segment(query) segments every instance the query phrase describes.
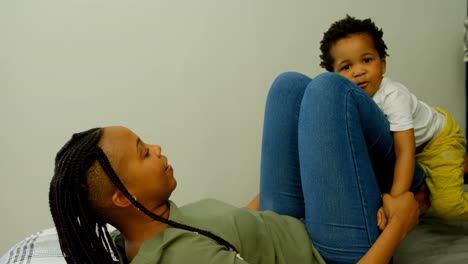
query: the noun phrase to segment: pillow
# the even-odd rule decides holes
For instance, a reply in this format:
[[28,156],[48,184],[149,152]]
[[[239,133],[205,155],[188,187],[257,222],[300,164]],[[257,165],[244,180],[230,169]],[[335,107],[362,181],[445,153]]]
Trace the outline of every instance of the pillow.
[[0,264],[67,264],[63,256],[59,245],[58,238],[55,228],[49,228],[34,234],[26,238],[15,245],[0,258]]

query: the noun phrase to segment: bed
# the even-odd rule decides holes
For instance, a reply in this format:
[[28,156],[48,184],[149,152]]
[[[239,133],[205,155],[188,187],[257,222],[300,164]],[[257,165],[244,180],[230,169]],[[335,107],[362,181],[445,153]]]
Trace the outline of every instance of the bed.
[[468,263],[468,222],[446,222],[437,218],[429,212],[421,218],[420,223],[415,230],[414,230],[403,240],[394,256],[394,263],[429,264],[452,264]]
[[[468,263],[468,222],[447,222],[437,218],[430,211],[421,218],[419,225],[402,242],[394,256],[393,263],[398,264],[408,263],[415,264],[423,263],[438,264],[438,263],[451,264]],[[0,264],[64,264],[65,262],[61,254],[56,232],[54,228],[50,228],[31,235],[16,244],[0,258]],[[468,185],[465,185],[465,189],[468,190]]]

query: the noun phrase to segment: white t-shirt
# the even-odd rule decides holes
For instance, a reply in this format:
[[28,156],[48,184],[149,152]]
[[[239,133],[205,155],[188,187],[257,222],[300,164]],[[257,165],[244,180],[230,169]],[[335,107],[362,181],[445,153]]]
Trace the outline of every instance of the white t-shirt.
[[390,124],[390,131],[402,131],[414,128],[416,147],[424,143],[429,141],[441,131],[445,123],[445,117],[434,109],[422,101],[418,100],[416,96],[409,91],[403,84],[393,81],[386,77],[384,77],[377,92],[374,94],[373,99],[384,113]]

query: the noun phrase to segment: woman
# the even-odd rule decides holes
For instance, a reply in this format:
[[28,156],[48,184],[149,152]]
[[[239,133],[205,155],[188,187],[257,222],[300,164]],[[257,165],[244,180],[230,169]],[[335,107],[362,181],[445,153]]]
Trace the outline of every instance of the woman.
[[[392,140],[384,116],[375,114],[378,108],[367,95],[349,81],[335,74],[323,74],[312,80],[302,74],[286,73],[277,78],[270,91],[266,106],[262,154],[261,188],[259,196],[247,207],[256,209],[260,205],[261,212],[246,208],[236,208],[214,200],[205,200],[179,208],[168,199],[176,186],[172,167],[158,145],[148,145],[126,127],[113,127],[93,129],[75,135],[57,154],[55,173],[50,186],[50,207],[67,263],[112,263],[116,258],[123,263],[325,263],[356,263],[387,263],[401,240],[418,222],[418,204],[410,192],[395,198],[384,195],[382,200],[377,180],[380,172],[393,168]],[[120,231],[112,238],[105,227],[108,222]],[[377,212],[383,201],[383,210]],[[379,227],[384,230],[379,237]]]

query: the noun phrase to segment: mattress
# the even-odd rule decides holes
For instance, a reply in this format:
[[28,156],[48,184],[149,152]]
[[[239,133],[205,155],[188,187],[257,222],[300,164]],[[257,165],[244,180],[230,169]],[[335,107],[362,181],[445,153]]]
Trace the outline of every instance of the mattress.
[[402,242],[394,255],[394,264],[401,264],[405,263],[418,264],[428,263],[433,264],[451,264],[468,263],[468,222],[448,222],[438,219],[430,212],[421,218],[419,224]]
[[[418,225],[401,243],[394,256],[394,264],[412,263],[413,264],[425,263],[436,264],[440,263],[449,264],[468,263],[468,222],[456,221],[449,222],[439,219],[429,210],[426,214],[422,216]],[[468,191],[468,185],[465,185],[465,190]]]

